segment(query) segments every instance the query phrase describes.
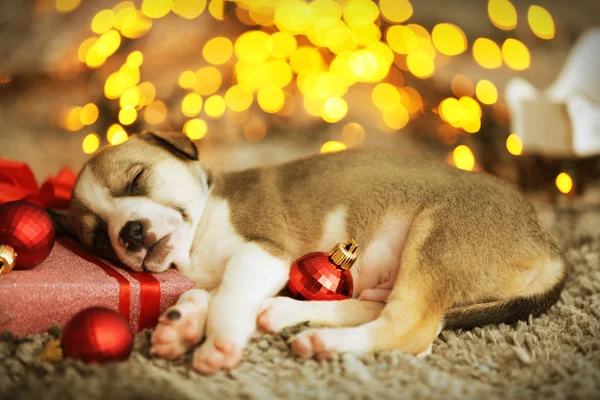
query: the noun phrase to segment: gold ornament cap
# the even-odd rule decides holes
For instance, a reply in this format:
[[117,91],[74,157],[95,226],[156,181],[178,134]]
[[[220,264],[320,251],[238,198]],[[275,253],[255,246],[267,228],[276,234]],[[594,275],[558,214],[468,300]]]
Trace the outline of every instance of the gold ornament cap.
[[329,256],[330,260],[337,266],[345,270],[349,270],[357,260],[356,252],[358,248],[358,245],[354,239],[350,239],[347,243],[339,243],[330,251]]
[[0,274],[10,272],[14,266],[17,254],[11,246],[3,244],[0,244]]

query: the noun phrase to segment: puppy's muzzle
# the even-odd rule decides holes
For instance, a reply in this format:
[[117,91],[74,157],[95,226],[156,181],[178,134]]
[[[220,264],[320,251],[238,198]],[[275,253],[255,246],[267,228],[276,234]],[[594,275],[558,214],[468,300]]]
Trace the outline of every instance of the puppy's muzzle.
[[124,225],[119,234],[119,240],[122,244],[128,251],[135,252],[139,251],[143,247],[145,239],[146,234],[146,230],[141,222],[136,220],[132,220],[134,221],[129,221]]

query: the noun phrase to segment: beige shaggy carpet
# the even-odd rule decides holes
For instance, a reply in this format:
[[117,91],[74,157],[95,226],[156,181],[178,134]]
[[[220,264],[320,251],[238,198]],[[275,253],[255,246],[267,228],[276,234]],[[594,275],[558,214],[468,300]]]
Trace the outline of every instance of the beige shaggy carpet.
[[39,361],[36,357],[41,353],[46,343],[60,334],[59,328],[43,334],[14,338],[6,333],[0,336],[0,399],[213,399],[267,399],[274,398],[297,399],[336,399],[349,398],[372,399],[471,399],[520,398],[551,399],[600,399],[600,210],[590,207],[564,208],[545,206],[540,208],[540,215],[564,248],[567,258],[572,265],[571,274],[559,303],[543,316],[513,325],[490,326],[465,332],[444,331],[434,343],[433,354],[423,359],[395,352],[361,355],[340,355],[326,362],[300,360],[289,351],[285,343],[286,334],[263,337],[252,342],[245,352],[242,364],[232,372],[222,372],[210,377],[201,376],[190,369],[190,355],[174,363],[148,355],[150,330],[137,335],[134,353],[126,362],[97,366],[69,360],[51,363]]

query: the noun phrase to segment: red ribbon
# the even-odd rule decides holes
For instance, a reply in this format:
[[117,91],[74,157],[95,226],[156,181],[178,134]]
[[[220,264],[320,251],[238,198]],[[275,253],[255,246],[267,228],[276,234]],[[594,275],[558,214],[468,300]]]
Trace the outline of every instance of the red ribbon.
[[[160,313],[160,301],[161,293],[160,282],[153,275],[149,273],[129,271],[122,270],[122,272],[128,274],[140,283],[140,302],[139,319],[137,325],[137,332],[147,328],[154,328],[157,324]],[[119,285],[119,313],[123,315],[126,319],[130,321],[131,313],[131,287],[129,281],[120,273],[107,263],[91,254],[86,252],[79,246],[67,239],[59,237],[58,241],[66,248],[72,252],[99,267],[110,276],[116,279]]]
[[[0,159],[0,205],[11,201],[26,200],[45,208],[65,209],[69,207],[72,192],[77,176],[68,168],[62,168],[56,176],[47,178],[39,189],[32,171],[27,164],[10,160]],[[128,271],[122,270],[140,283],[140,305],[138,327],[138,331],[147,328],[153,328],[157,323],[160,311],[160,303],[161,293],[160,282],[150,273]],[[63,238],[57,239],[63,246],[79,256],[99,267],[110,276],[116,279],[119,285],[119,312],[129,321],[131,314],[131,289],[129,281],[111,266],[100,259],[90,254],[70,240]]]
[[61,209],[68,208],[72,190],[77,176],[70,169],[66,168],[61,169],[56,176],[48,178],[39,189],[34,176],[28,165],[24,163],[2,159],[0,159],[0,204],[7,202],[19,200],[26,200],[36,204],[44,208],[52,208]]

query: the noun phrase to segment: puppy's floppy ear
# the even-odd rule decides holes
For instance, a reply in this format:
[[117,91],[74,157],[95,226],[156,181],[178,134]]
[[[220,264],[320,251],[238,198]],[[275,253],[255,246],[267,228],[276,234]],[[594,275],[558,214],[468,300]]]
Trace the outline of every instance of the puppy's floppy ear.
[[76,234],[73,228],[69,222],[68,214],[68,210],[49,209],[44,210],[48,213],[51,219],[54,226],[55,230],[57,236],[71,236],[76,237]]
[[178,157],[196,161],[198,160],[198,150],[194,143],[185,134],[176,132],[154,132],[144,131],[139,135],[141,139],[156,145],[158,145],[168,150]]

